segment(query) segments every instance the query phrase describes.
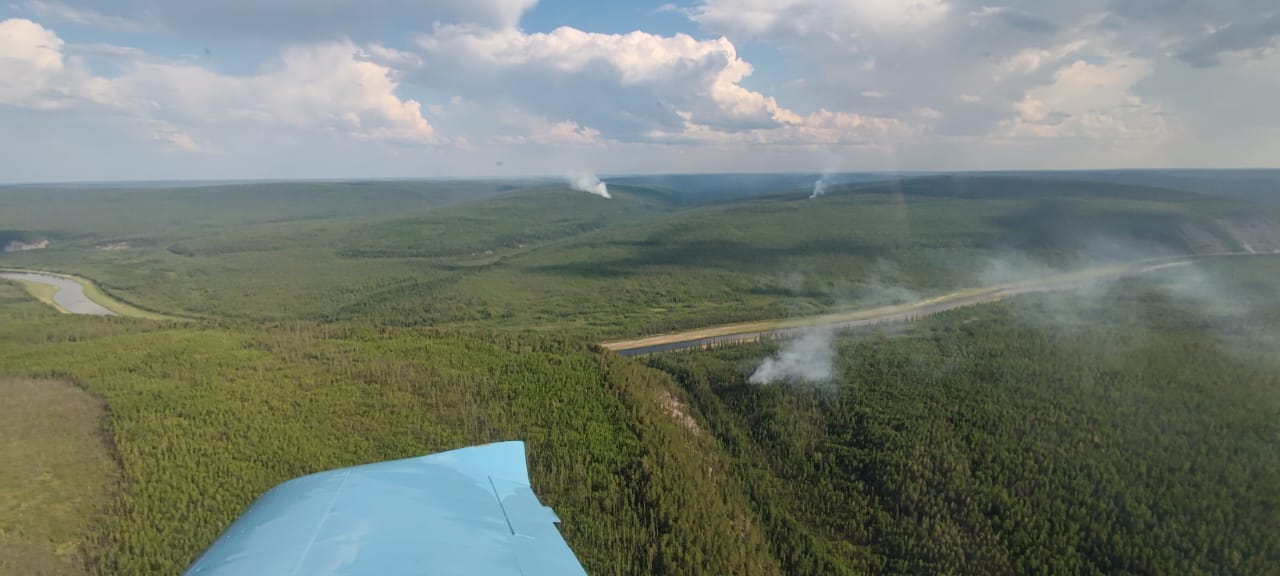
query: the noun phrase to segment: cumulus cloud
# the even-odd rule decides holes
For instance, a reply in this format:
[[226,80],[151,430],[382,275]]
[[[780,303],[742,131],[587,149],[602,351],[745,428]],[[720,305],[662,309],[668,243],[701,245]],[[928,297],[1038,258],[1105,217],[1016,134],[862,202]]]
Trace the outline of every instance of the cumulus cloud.
[[279,125],[338,133],[357,139],[429,143],[435,141],[434,129],[422,115],[420,103],[395,95],[398,83],[392,70],[362,57],[363,50],[346,40],[296,46],[284,50],[276,60],[255,75],[225,75],[185,62],[139,57],[130,50],[110,51],[122,67],[115,76],[94,76],[79,56],[68,56],[65,43],[52,31],[30,20],[12,19],[0,22],[0,103],[35,109],[61,109],[91,106],[97,113],[122,115],[139,120],[140,127],[161,122],[165,127],[150,134],[152,139],[194,151],[203,148],[188,131],[203,125],[236,122],[257,125]]
[[540,142],[552,144],[590,144],[599,142],[600,132],[592,128],[581,126],[570,120],[550,123],[543,132],[535,135],[534,140]]
[[459,92],[471,99],[513,102],[533,113],[571,123],[560,127],[590,126],[594,133],[621,140],[710,141],[835,143],[876,138],[908,130],[895,120],[864,115],[823,110],[803,115],[779,104],[775,98],[744,87],[742,82],[754,72],[752,66],[738,56],[735,45],[725,38],[699,40],[684,34],[665,36],[636,31],[626,34],[600,34],[562,26],[548,33],[527,33],[514,29],[495,30],[443,24],[415,41],[424,63],[412,77],[418,83]]
[[1030,89],[1014,106],[1018,116],[1001,123],[1008,136],[1042,138],[1081,137],[1100,139],[1158,138],[1166,134],[1167,128],[1164,115],[1158,106],[1147,104],[1132,91],[1135,84],[1152,71],[1150,63],[1140,59],[1120,58],[1099,65],[1077,60],[1058,69],[1051,84]]
[[36,108],[53,108],[60,105],[61,96],[58,84],[65,82],[69,73],[62,53],[63,41],[53,32],[32,21],[23,19],[9,19],[0,22],[0,103]]
[[[1044,79],[1027,75],[1054,55],[1041,53],[1080,33],[1070,29],[1077,23],[1053,24],[1031,10],[989,6],[976,0],[922,0],[898,2],[875,0],[787,0],[780,3],[762,0],[704,0],[691,11],[691,17],[709,31],[723,34],[735,41],[754,39],[782,46],[792,68],[807,79],[808,96],[823,103],[830,109],[903,120],[912,119],[917,109],[939,110],[947,120],[930,124],[929,134],[976,136],[993,130],[1001,117],[1012,113],[1011,103],[1021,96],[1020,90]],[[965,115],[949,115],[947,108],[956,102],[956,93],[971,96]]]
[[[144,146],[232,155],[265,126],[293,142],[338,144],[345,159],[355,156],[345,143],[393,142],[369,148],[372,159],[413,154],[413,145],[435,143],[476,157],[468,174],[504,159],[507,173],[527,157],[527,169],[556,172],[581,164],[614,171],[691,170],[1082,167],[1167,164],[1267,164],[1275,156],[1280,109],[1269,100],[1280,88],[1280,18],[1274,0],[1169,1],[1165,0],[1032,0],[1004,5],[974,0],[702,0],[658,9],[690,18],[700,33],[667,35],[643,30],[648,18],[673,19],[671,14],[640,16],[635,33],[615,34],[521,22],[537,0],[226,0],[13,0],[3,12],[32,18],[5,20],[0,38],[0,114],[33,130],[90,143],[109,124]],[[436,175],[422,157],[398,165]],[[741,49],[746,44],[769,58],[748,61]],[[149,53],[117,44],[131,42],[165,52]],[[623,148],[634,166],[612,161]]]
[[865,146],[890,148],[895,144],[902,143],[918,132],[918,127],[898,119],[822,110],[803,116],[797,116],[795,121],[777,127],[735,130],[726,130],[698,123],[687,117],[680,129],[672,131],[655,130],[645,135],[653,141],[739,145],[822,147],[849,146]]
[[874,0],[707,0],[690,11],[691,18],[709,28],[746,37],[764,37],[824,35],[828,38],[851,39],[863,34],[886,36],[920,31],[936,24],[947,16],[950,6],[942,0],[908,0],[896,1]]
[[[786,121],[789,115],[775,100],[744,88],[738,83],[753,71],[750,65],[737,57],[735,46],[725,39],[698,40],[683,34],[667,37],[638,31],[627,34],[599,34],[562,26],[548,33],[528,34],[515,29],[495,30],[449,25],[419,37],[417,43],[427,64],[415,79],[424,84],[451,88],[471,98],[517,97],[530,110],[611,130],[637,132],[639,127],[676,124],[683,112],[704,123],[720,126],[762,126]],[[512,85],[522,86],[518,93],[509,93]]]
[[[617,143],[594,127],[581,124],[573,120],[553,118],[527,110],[516,102],[471,99],[454,96],[447,103],[434,105],[429,108],[433,125],[441,134],[450,134],[449,143],[456,145],[460,134],[472,145],[481,146],[496,144],[521,146],[527,150],[531,147],[547,147],[562,151],[581,151],[604,148]],[[543,166],[544,169],[557,169],[561,166]]]
[[[1038,0],[1013,6],[992,5],[978,0],[916,0],[898,3],[873,0],[703,0],[688,13],[709,31],[726,34],[732,40],[757,39],[783,46],[792,63],[806,75],[811,98],[863,115],[896,119],[916,128],[906,140],[960,138],[971,143],[976,139],[1034,138],[1040,140],[1123,137],[1160,139],[1167,133],[1164,107],[1139,93],[1138,82],[1155,72],[1155,57],[1139,54],[1129,29],[1140,26],[1125,18],[1125,31],[1115,28],[1123,18],[1109,11],[1109,0],[1086,0],[1068,5]],[[1087,94],[1081,82],[1101,81],[1102,97]],[[1156,41],[1144,31],[1145,50]],[[1072,96],[1084,97],[1088,103],[1069,103]],[[948,113],[962,105],[964,113]]]

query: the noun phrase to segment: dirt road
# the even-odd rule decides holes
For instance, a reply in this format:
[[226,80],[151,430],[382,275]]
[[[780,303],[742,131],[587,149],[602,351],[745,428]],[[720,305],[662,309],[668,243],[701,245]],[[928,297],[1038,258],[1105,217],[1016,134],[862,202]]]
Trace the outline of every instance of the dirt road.
[[1016,283],[964,290],[915,303],[792,319],[730,324],[678,333],[653,336],[638,339],[602,343],[603,347],[628,356],[634,356],[681,349],[700,348],[757,341],[764,338],[787,338],[813,328],[825,328],[837,330],[907,322],[958,308],[997,301],[1012,296],[1040,292],[1071,290],[1117,277],[1139,275],[1166,268],[1189,265],[1200,259],[1223,256],[1239,256],[1248,254],[1224,253],[1145,260],[1099,267]]

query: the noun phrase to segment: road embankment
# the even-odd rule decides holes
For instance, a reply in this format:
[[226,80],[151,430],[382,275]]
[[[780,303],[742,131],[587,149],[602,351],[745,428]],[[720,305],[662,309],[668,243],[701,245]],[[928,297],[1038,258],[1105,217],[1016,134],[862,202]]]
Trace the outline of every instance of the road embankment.
[[1168,268],[1189,265],[1200,259],[1231,256],[1249,256],[1241,252],[1161,258],[1102,266],[1019,282],[963,290],[912,303],[798,318],[729,324],[670,334],[651,336],[630,340],[601,343],[602,347],[629,357],[682,349],[711,347],[752,342],[767,338],[789,338],[809,329],[820,328],[839,330],[909,322],[954,309],[992,302],[1023,294],[1077,289],[1119,277],[1139,275]]

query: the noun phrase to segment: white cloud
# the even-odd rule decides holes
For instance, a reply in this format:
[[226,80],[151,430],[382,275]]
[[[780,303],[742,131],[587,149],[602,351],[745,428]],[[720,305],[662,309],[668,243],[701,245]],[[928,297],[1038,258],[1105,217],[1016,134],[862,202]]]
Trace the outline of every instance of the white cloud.
[[[569,142],[593,141],[598,138],[629,140],[801,143],[814,144],[862,142],[887,135],[898,137],[910,130],[899,121],[870,115],[822,110],[803,115],[780,104],[776,99],[745,87],[741,83],[754,72],[752,66],[738,56],[735,45],[724,38],[701,40],[685,35],[663,36],[647,33],[603,34],[562,27],[547,33],[525,33],[515,29],[493,30],[461,26],[442,26],[416,40],[424,64],[411,77],[429,87],[459,91],[470,100],[500,102],[524,109],[537,116],[559,119],[558,130],[548,134]],[[590,133],[579,131],[578,126],[592,126]]]
[[180,128],[167,126],[158,128],[153,131],[152,138],[157,141],[166,143],[185,151],[192,152],[198,152],[202,151],[206,148],[197,143],[190,135]]
[[432,106],[433,124],[441,133],[449,135],[448,143],[457,148],[459,137],[476,146],[499,145],[544,146],[562,150],[573,150],[589,147],[605,146],[616,142],[594,127],[569,119],[550,117],[529,111],[516,103],[466,99],[455,95],[448,103]]
[[949,5],[941,0],[707,0],[690,11],[691,18],[710,29],[741,37],[763,37],[823,35],[830,39],[847,40],[863,35],[892,36],[922,31],[936,24],[946,17],[949,11]]
[[1001,126],[1009,137],[1119,139],[1145,138],[1158,139],[1167,135],[1168,128],[1165,117],[1159,106],[1146,103],[1133,93],[1133,87],[1140,80],[1151,73],[1152,67],[1149,61],[1131,58],[1118,58],[1099,65],[1077,60],[1058,69],[1052,83],[1028,90],[1023,98],[1014,104],[1016,116],[1003,122]]
[[588,127],[580,126],[575,122],[567,120],[551,124],[544,133],[543,142],[555,144],[591,144],[599,142],[600,131]]
[[[1116,29],[1119,17],[1107,11],[1109,0],[1083,0],[1069,5],[1037,0],[1013,6],[988,5],[979,0],[939,0],[894,2],[871,0],[704,0],[690,11],[690,17],[709,31],[727,34],[731,39],[758,39],[780,47],[792,73],[807,77],[808,99],[856,113],[892,118],[914,128],[904,140],[917,147],[939,138],[992,143],[1004,140],[1115,139],[1161,141],[1177,134],[1167,101],[1172,94],[1145,95],[1143,81],[1158,73],[1157,57],[1138,53],[1137,37],[1148,43],[1140,49],[1150,50],[1161,41],[1149,34],[1151,23],[1129,24],[1125,30]],[[1152,22],[1165,17],[1160,10],[1153,10]],[[866,60],[878,62],[873,68],[861,65]]]
[[[1027,9],[984,6],[980,0],[782,0],[704,0],[691,10],[691,18],[711,32],[726,34],[732,41],[755,40],[778,46],[789,72],[807,79],[805,99],[827,108],[900,119],[920,119],[919,109],[937,110],[942,117],[932,118],[936,134],[972,136],[992,130],[1026,88],[1047,80],[1045,67],[1062,56],[1079,34],[1072,29],[1083,16],[1058,16],[1053,23]],[[960,103],[968,104],[964,114],[947,114]],[[969,101],[959,100],[957,94],[969,95]],[[882,93],[893,98],[876,98]]]
[[570,120],[551,122],[541,118],[522,114],[515,114],[523,120],[518,124],[499,132],[493,132],[492,141],[505,144],[530,144],[563,147],[603,144],[609,142],[601,138],[599,131],[589,127],[581,126]]
[[358,52],[360,57],[393,69],[398,69],[421,66],[423,62],[418,55],[412,52],[386,47],[379,44],[370,44],[361,47]]
[[64,63],[62,52],[63,41],[55,34],[32,21],[23,19],[0,20],[0,103],[44,108],[52,105],[47,95],[56,79],[64,73]]
[[[527,34],[515,29],[493,30],[459,26],[442,26],[416,41],[427,63],[424,83],[457,86],[470,91],[472,97],[518,85],[525,96],[547,95],[546,106],[571,109],[603,90],[628,92],[623,99],[604,103],[607,108],[622,104],[622,113],[637,117],[673,117],[677,111],[687,111],[700,119],[718,124],[739,123],[757,124],[787,121],[787,113],[779,107],[774,99],[743,88],[739,83],[753,72],[751,65],[737,57],[735,46],[726,39],[698,40],[683,34],[667,37],[641,32],[622,34],[590,33],[564,26],[549,33]],[[625,106],[638,102],[644,106],[628,110]]]
[[841,146],[866,146],[890,148],[906,141],[919,133],[919,127],[897,119],[821,110],[804,116],[796,116],[794,121],[777,127],[736,130],[723,130],[688,119],[678,131],[655,130],[646,135],[652,140],[670,142],[701,142],[717,144],[745,144],[763,146],[795,146],[818,147]]
[[251,122],[260,126],[281,125],[340,133],[352,138],[430,143],[435,139],[434,129],[423,116],[418,102],[396,96],[397,82],[391,69],[361,57],[364,51],[347,40],[297,46],[285,50],[276,62],[257,74],[243,76],[223,75],[189,63],[134,57],[130,50],[114,51],[125,62],[119,75],[108,77],[91,75],[78,59],[64,56],[65,43],[53,32],[29,20],[13,19],[0,22],[0,103],[35,109],[47,109],[92,106],[100,113],[118,114],[142,120],[165,121],[165,127],[150,137],[190,150],[203,148],[186,132],[199,125],[229,122]]
[[1038,71],[1047,65],[1055,63],[1070,55],[1077,53],[1088,44],[1085,40],[1076,40],[1049,48],[1029,48],[1021,50],[1004,59],[1000,66],[1001,71],[1014,74],[1030,74]]
[[360,59],[361,50],[348,41],[337,41],[287,49],[275,67],[257,75],[242,78],[214,75],[209,77],[210,90],[215,94],[224,86],[229,97],[239,97],[239,111],[270,121],[280,121],[303,127],[329,124],[339,131],[360,138],[431,142],[434,138],[434,130],[422,115],[420,103],[411,99],[403,99],[396,95],[397,82],[391,69],[373,62]]
[[[1267,164],[1276,154],[1274,94],[1280,89],[1280,21],[1273,0],[1198,2],[1080,0],[1067,3],[1038,0],[993,5],[982,0],[706,0],[659,8],[699,22],[702,35],[609,34],[566,28],[536,29],[557,13],[553,5],[519,28],[535,0],[12,0],[5,11],[33,18],[0,21],[0,116],[12,137],[0,140],[0,173],[16,174],[38,158],[33,151],[86,150],[75,166],[148,166],[226,167],[227,175],[326,172],[421,174],[560,171],[586,165],[609,171],[866,168],[992,168],[1157,165],[1166,158],[1184,164]],[[158,53],[116,45],[128,37]],[[762,59],[749,61],[740,51],[747,42]]]

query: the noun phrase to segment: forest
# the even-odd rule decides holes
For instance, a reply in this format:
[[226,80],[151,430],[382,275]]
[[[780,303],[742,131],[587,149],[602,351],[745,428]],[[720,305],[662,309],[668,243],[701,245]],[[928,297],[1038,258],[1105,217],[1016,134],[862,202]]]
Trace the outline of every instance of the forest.
[[[607,201],[546,181],[476,182],[272,183],[147,188],[0,188],[0,234],[25,241],[50,240],[47,248],[0,254],[0,267],[82,275],[113,298],[170,319],[60,315],[8,281],[0,281],[0,381],[38,406],[35,381],[84,393],[76,455],[47,466],[93,467],[77,512],[56,508],[58,484],[0,493],[0,511],[73,514],[62,532],[36,522],[0,523],[0,574],[18,574],[46,549],[29,543],[58,540],[84,574],[172,574],[182,571],[258,494],[306,473],[508,439],[527,441],[534,491],[563,519],[559,528],[589,574],[1269,574],[1280,564],[1280,269],[1277,206],[1249,187],[1241,196],[1214,191],[1212,174],[1193,177],[1194,191],[1129,174],[1091,175],[980,174],[902,178],[849,175],[810,202],[808,176],[633,177],[619,180]],[[750,383],[762,361],[787,354],[790,340],[626,358],[599,346],[600,341],[748,320],[784,318],[927,299],[944,292],[1144,257],[1236,253],[1060,293],[1032,294],[950,311],[908,324],[830,335],[831,378]],[[22,460],[0,450],[8,470]]]
[[629,178],[614,187],[612,201],[581,194],[556,183],[413,182],[343,183],[272,183],[180,188],[168,196],[158,189],[0,189],[0,231],[51,240],[46,249],[4,254],[0,267],[34,268],[91,277],[111,297],[161,313],[185,317],[482,327],[503,330],[540,329],[597,341],[732,322],[794,316],[934,295],[1021,275],[1159,255],[1242,251],[1244,242],[1263,252],[1280,247],[1272,222],[1280,221],[1280,205],[1131,183],[1106,183],[1028,175],[968,175],[837,181],[827,196],[811,201],[799,178],[762,178],[752,187],[744,177]]
[[577,342],[533,334],[502,336],[410,329],[339,327],[298,323],[263,326],[227,324],[193,327],[188,324],[60,316],[23,299],[21,292],[4,284],[0,309],[0,373],[74,382],[110,406],[106,426],[124,477],[91,539],[96,570],[112,574],[170,574],[180,572],[252,500],[279,482],[312,472],[513,438],[527,441],[534,489],[564,520],[562,531],[590,573],[741,573],[769,563],[761,533],[742,541],[737,531],[752,522],[741,494],[716,459],[715,446],[667,417],[659,400],[672,386],[664,374]]
[[951,312],[921,323],[907,333],[850,335],[837,342],[838,377],[829,382],[759,386],[746,383],[751,370],[773,345],[656,355],[647,362],[675,376],[705,424],[729,453],[787,573],[1112,574],[1269,574],[1280,557],[1280,445],[1280,361],[1275,356],[1280,299],[1274,279],[1280,272],[1280,258],[1261,264],[1235,262],[1214,271],[1241,281],[1226,290],[1236,298],[1234,309],[1211,309],[1167,286],[1178,278],[1127,281],[1094,296],[1026,296],[1022,300]]

